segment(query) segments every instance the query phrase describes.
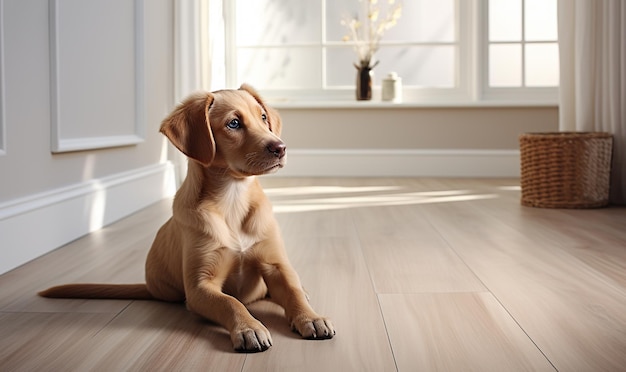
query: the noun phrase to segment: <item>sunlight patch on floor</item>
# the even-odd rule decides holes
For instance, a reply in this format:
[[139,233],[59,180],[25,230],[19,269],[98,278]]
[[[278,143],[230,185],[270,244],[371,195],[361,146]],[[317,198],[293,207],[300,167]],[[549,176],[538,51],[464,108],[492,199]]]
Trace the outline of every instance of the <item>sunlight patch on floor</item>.
[[502,186],[498,187],[499,190],[506,191],[521,191],[521,186],[517,185],[514,185],[510,186]]
[[304,195],[323,194],[346,193],[363,193],[372,192],[393,191],[400,190],[402,187],[394,186],[348,187],[342,186],[304,186],[302,187],[269,188],[265,188],[266,195],[271,196],[295,196]]
[[[449,190],[433,191],[401,192],[401,188],[392,186],[356,187],[312,186],[305,187],[273,188],[266,189],[266,193],[273,198],[274,213],[306,212],[366,207],[411,205],[438,203],[463,202],[477,200],[498,198],[498,194],[486,193],[480,193],[469,190]],[[369,193],[379,193],[380,194],[368,195],[354,195],[358,193]],[[298,196],[295,200],[289,196]],[[388,191],[398,191],[392,194]]]

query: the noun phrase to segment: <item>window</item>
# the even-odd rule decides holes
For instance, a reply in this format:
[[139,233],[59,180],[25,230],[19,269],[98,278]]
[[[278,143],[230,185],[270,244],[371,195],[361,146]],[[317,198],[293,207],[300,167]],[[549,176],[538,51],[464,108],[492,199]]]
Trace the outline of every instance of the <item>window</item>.
[[485,64],[487,72],[484,84],[487,95],[519,95],[525,90],[515,88],[532,88],[525,91],[532,94],[554,95],[559,82],[559,69],[557,32],[557,0],[489,0],[486,15],[486,37]]
[[[462,0],[403,0],[402,18],[384,34],[375,58],[381,62],[375,68],[375,98],[383,77],[393,70],[403,79],[404,101],[463,102],[502,98],[511,99],[533,97],[556,102],[556,88],[558,84],[558,52],[556,30],[556,0],[478,0],[474,2]],[[234,87],[243,82],[250,83],[270,98],[276,99],[353,100],[357,57],[351,43],[342,40],[349,31],[340,21],[355,16],[364,19],[364,8],[369,0],[317,0],[299,1],[277,0],[225,0],[226,66],[226,85]],[[390,8],[389,0],[371,0],[384,15]]]

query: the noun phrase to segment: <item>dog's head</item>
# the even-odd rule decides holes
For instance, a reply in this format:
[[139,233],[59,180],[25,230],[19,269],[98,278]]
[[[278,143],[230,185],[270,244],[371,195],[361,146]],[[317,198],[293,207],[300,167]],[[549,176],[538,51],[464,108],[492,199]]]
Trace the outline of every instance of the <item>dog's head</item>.
[[286,146],[279,137],[282,126],[280,117],[275,110],[267,106],[254,89],[244,83],[239,90],[225,90],[208,93],[197,93],[189,97],[178,106],[162,123],[160,130],[178,149],[190,158],[206,167],[212,166],[228,169],[234,174],[240,176],[258,175],[273,172],[283,167],[286,161]]

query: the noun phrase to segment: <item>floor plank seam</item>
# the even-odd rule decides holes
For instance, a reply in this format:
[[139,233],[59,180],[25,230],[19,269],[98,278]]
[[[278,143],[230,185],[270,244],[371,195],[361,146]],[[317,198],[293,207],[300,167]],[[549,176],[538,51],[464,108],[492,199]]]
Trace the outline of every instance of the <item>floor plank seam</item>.
[[129,303],[116,313],[114,313],[115,315],[104,324],[101,328],[96,331],[92,337],[95,337],[106,328],[116,319],[123,313],[128,309],[128,307],[135,301],[129,301]]
[[354,221],[353,215],[353,211],[349,213],[350,217],[350,221],[353,232],[356,234],[356,238],[358,243],[359,253],[364,263],[364,266],[367,271],[368,276],[372,290],[376,297],[376,301],[379,313],[384,327],[388,345],[393,359],[396,372],[400,371],[399,370],[397,358],[392,344],[387,324],[381,304],[379,294],[376,288],[376,286],[368,264],[363,251],[362,244],[361,236],[356,225]]
[[481,284],[485,288],[485,292],[489,293],[497,302],[507,314],[515,323],[542,355],[546,360],[554,369],[555,371],[559,371],[553,363],[539,346],[532,338],[522,326],[519,322],[505,306],[499,298],[493,292],[475,271],[463,258],[458,252],[453,245],[445,236],[437,226],[433,224],[431,220],[426,217],[427,221],[439,235],[443,239],[445,243],[454,253],[468,269]]
[[490,292],[493,297],[502,308],[515,323],[519,328],[526,336],[529,340],[543,356],[549,364],[553,367],[555,371],[559,371],[558,370],[551,360],[548,357],[535,341],[527,332],[522,326],[519,322],[504,305],[496,295]]
[[361,236],[353,218],[353,213],[352,211],[349,213],[350,217],[350,221],[352,229],[355,234],[358,243],[359,253],[362,260],[367,271],[367,273],[371,287],[374,293],[378,294],[377,288],[369,266],[366,259],[364,252],[363,252]]
[[486,291],[493,294],[486,284],[475,271],[458,252],[450,241],[446,237],[440,229],[429,219],[427,215],[422,214],[422,215],[426,221],[433,229],[443,241],[445,244],[463,264],[480,283]]
[[396,371],[397,372],[399,372],[398,360],[397,359],[396,353],[393,347],[393,346],[389,332],[387,323],[382,307],[380,303],[380,296],[377,292],[376,295],[376,299],[378,307],[385,330],[385,332],[390,349],[393,359]]

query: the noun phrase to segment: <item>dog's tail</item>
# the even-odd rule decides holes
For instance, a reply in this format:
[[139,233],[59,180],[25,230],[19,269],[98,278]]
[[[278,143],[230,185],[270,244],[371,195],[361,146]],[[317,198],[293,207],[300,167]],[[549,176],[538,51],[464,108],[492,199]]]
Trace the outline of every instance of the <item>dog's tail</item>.
[[157,299],[148,292],[147,284],[69,284],[52,287],[38,293],[41,297],[58,298],[70,298],[93,299],[124,299],[147,300],[152,300]]

